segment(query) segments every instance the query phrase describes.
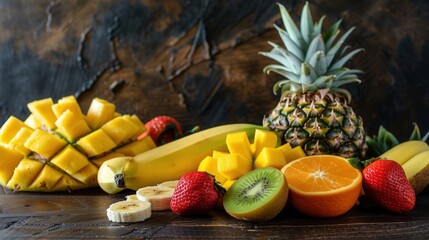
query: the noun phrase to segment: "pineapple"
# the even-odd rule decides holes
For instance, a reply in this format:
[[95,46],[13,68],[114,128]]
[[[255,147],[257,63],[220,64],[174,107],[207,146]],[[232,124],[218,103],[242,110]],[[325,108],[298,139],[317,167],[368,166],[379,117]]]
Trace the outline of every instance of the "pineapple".
[[317,22],[313,22],[311,11],[307,2],[302,9],[300,25],[298,29],[285,7],[279,3],[280,13],[286,29],[273,25],[279,34],[284,46],[269,42],[272,47],[270,52],[259,53],[278,62],[267,66],[262,70],[267,74],[274,72],[286,78],[275,83],[273,88],[274,94],[281,92],[280,101],[270,114],[265,116],[263,120],[263,125],[278,132],[282,137],[282,143],[290,143],[291,147],[301,146],[307,155],[324,154],[333,154],[345,157],[351,157],[364,158],[367,149],[366,134],[361,117],[357,115],[349,105],[351,94],[340,86],[351,83],[361,83],[357,75],[363,72],[357,69],[350,69],[344,66],[346,62],[363,49],[356,49],[348,52],[349,46],[342,46],[347,37],[351,34],[354,28],[350,29],[337,39],[339,35],[339,27],[341,20],[337,21],[326,31],[322,31],[323,17]]
[[67,96],[54,103],[51,98],[42,99],[31,102],[27,105],[31,113],[26,120],[22,121],[12,115],[0,129],[0,184],[5,187],[17,191],[37,191],[41,192],[66,191],[94,187],[98,186],[97,179],[98,169],[105,160],[120,156],[133,156],[156,147],[150,136],[137,140],[138,136],[146,130],[145,126],[136,115],[122,115],[116,112],[115,105],[103,99],[95,98],[86,114],[83,113],[74,96]]

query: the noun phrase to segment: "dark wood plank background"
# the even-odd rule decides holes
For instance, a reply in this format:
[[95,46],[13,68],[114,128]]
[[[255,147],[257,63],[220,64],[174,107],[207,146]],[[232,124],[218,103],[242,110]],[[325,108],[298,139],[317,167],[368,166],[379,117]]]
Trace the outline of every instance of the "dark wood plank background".
[[181,217],[171,211],[153,212],[152,217],[143,222],[135,223],[113,223],[108,220],[105,212],[110,204],[125,199],[125,195],[134,192],[122,192],[116,195],[107,195],[100,189],[92,189],[76,191],[71,193],[13,193],[0,187],[0,238],[6,239],[152,239],[262,239],[385,239],[389,240],[398,239],[428,240],[429,234],[429,191],[424,191],[418,196],[416,206],[412,212],[405,214],[395,214],[376,208],[363,208],[355,206],[352,210],[341,216],[333,218],[320,218],[308,217],[298,212],[289,206],[285,207],[282,212],[271,221],[258,223],[238,220],[219,210],[213,210],[207,215],[196,217]]
[[[100,97],[113,101],[121,113],[137,113],[144,122],[157,115],[168,114],[180,120],[187,129],[198,124],[204,128],[225,123],[236,122],[261,123],[261,119],[277,104],[277,97],[272,94],[272,86],[279,76],[267,76],[262,73],[262,67],[272,62],[257,53],[270,50],[267,40],[279,42],[279,37],[271,25],[280,19],[276,2],[281,2],[293,11],[293,16],[298,18],[304,1],[224,0],[208,1],[190,0],[171,1],[161,0],[124,1],[108,0],[40,0],[36,1],[16,0],[0,0],[0,125],[11,115],[24,119],[28,114],[26,103],[36,99],[51,97],[56,100],[63,96],[74,94],[86,111],[92,97]],[[315,16],[327,15],[326,23],[331,23],[339,17],[343,18],[342,29],[357,26],[348,43],[355,48],[364,47],[366,51],[358,55],[349,66],[363,69],[366,73],[360,77],[364,83],[347,87],[353,94],[352,107],[364,118],[369,134],[374,134],[380,124],[395,132],[402,138],[406,138],[412,130],[412,122],[417,122],[424,131],[429,130],[429,83],[426,71],[429,67],[429,30],[427,26],[429,15],[429,2],[424,0],[397,0],[383,1],[361,0],[311,0],[310,5]]]

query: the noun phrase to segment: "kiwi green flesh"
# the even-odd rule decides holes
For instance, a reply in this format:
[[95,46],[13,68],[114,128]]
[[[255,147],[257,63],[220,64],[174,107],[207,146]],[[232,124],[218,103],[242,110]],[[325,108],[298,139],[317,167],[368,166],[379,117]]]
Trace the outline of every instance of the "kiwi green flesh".
[[224,198],[224,206],[227,211],[239,214],[250,212],[260,208],[272,200],[282,188],[285,181],[285,178],[282,172],[274,168],[260,168],[252,171],[239,178],[228,190]]

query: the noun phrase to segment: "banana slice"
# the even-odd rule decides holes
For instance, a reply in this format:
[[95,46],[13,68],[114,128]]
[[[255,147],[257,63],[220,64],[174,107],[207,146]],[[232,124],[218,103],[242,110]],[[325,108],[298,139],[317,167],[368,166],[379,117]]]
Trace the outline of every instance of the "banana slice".
[[142,201],[147,201],[151,203],[151,207],[152,211],[155,211],[170,210],[170,203],[174,190],[174,188],[163,186],[147,186],[149,187],[140,188],[136,193],[138,199]]
[[115,222],[138,222],[143,221],[150,217],[151,217],[151,206],[150,202],[146,201],[136,200],[127,200],[122,201],[111,204],[107,210],[107,216],[110,221]]
[[128,195],[124,198],[127,198],[125,199],[129,201],[132,200],[138,200],[137,195],[135,194],[131,194],[133,195]]
[[174,180],[170,181],[166,181],[159,184],[157,185],[159,186],[163,186],[173,188],[173,189],[176,188],[177,184],[178,184],[179,180]]

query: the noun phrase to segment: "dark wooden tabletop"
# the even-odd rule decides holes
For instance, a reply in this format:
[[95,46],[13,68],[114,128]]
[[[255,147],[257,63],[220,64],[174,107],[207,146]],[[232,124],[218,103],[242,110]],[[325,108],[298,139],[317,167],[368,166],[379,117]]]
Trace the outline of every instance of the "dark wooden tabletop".
[[274,219],[267,222],[257,223],[237,220],[220,210],[214,210],[205,216],[197,217],[181,217],[170,211],[158,212],[153,212],[152,217],[143,222],[135,223],[114,223],[107,220],[106,211],[109,205],[117,201],[124,200],[126,195],[133,193],[128,191],[115,195],[109,195],[97,188],[65,193],[34,193],[14,192],[0,188],[0,235],[1,239],[103,239],[116,239],[120,238],[137,239],[160,238],[171,239],[175,238],[216,239],[270,239],[274,238],[291,239],[419,239],[429,239],[429,188],[422,192],[418,197],[415,209],[410,213],[403,215],[393,214],[377,208],[362,208],[357,206],[347,213],[341,216],[333,218],[315,218],[305,216],[288,206]]

